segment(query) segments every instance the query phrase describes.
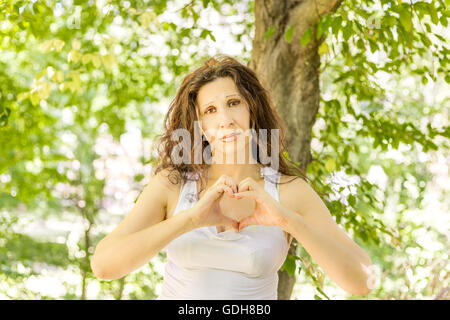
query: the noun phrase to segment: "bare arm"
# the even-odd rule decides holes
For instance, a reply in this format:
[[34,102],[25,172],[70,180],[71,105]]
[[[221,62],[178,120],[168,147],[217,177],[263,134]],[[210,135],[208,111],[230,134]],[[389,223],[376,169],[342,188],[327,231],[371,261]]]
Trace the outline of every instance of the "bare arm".
[[367,295],[372,290],[368,287],[369,275],[369,268],[371,264],[370,258],[365,254],[360,254],[360,248],[355,248],[356,245],[347,245],[339,241],[328,234],[321,229],[317,229],[312,223],[296,212],[288,211],[286,213],[287,221],[286,230],[296,238],[299,243],[300,243],[331,279],[343,289],[348,292],[355,295]]
[[301,179],[297,179],[293,181],[287,197],[285,197],[285,210],[284,214],[285,218],[283,229],[291,234],[305,249],[331,279],[343,289],[351,294],[360,295],[367,295],[371,290],[368,286],[368,280],[371,275],[370,267],[372,264],[371,260],[367,253],[354,242],[336,223],[332,217],[327,207],[313,189],[305,182]]
[[102,240],[97,247],[91,262],[91,266],[96,276],[101,279],[106,280],[114,280],[122,277],[141,267],[150,260],[170,242],[184,233],[195,229],[190,221],[189,211],[179,211],[175,216],[139,231],[128,235],[117,236]]
[[165,176],[167,172],[163,170],[152,178],[139,197],[135,205],[130,212],[118,226],[108,235],[98,243],[91,261],[91,267],[95,275],[100,279],[111,280],[120,278],[139,268],[150,260],[171,241],[186,232],[195,229],[191,221],[191,216],[188,210],[181,211],[171,218],[165,220],[168,195],[172,187]]

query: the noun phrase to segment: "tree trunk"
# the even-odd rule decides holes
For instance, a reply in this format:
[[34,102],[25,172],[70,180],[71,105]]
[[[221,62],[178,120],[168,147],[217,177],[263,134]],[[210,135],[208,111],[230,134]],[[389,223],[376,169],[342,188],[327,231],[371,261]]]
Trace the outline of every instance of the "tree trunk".
[[[337,8],[340,4],[340,0],[255,0],[255,35],[253,41],[252,55],[248,66],[257,73],[263,85],[269,92],[277,109],[287,128],[286,144],[290,158],[296,162],[300,162],[301,168],[306,171],[307,166],[311,160],[310,146],[312,129],[319,106],[320,97],[319,78],[320,57],[318,53],[318,48],[323,39],[316,40],[315,29],[320,17]],[[295,280],[295,275],[290,276],[285,272],[279,271],[278,299],[283,300],[290,299]],[[300,43],[301,37],[310,26],[314,30],[310,41],[304,48]],[[285,33],[292,25],[293,31],[292,39],[289,43],[285,38]],[[296,255],[296,241],[294,238],[289,249],[289,254]],[[274,31],[271,37],[265,40],[264,35],[269,27],[273,27]]]
[[115,295],[115,299],[117,300],[121,300],[122,298],[125,285],[125,278],[127,277],[123,277],[118,280],[119,286]]
[[86,300],[87,296],[87,282],[88,272],[87,268],[90,264],[90,255],[89,251],[90,243],[90,232],[92,225],[90,223],[88,229],[85,230],[85,239],[84,237],[85,245],[84,249],[85,253],[84,261],[84,265],[82,268],[82,289],[81,300]]

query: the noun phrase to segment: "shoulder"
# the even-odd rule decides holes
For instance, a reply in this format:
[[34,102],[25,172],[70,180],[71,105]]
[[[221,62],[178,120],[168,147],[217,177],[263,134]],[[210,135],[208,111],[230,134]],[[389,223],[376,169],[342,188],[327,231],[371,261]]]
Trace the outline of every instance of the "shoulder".
[[152,188],[150,192],[155,196],[162,201],[163,205],[165,209],[165,214],[164,219],[168,219],[168,211],[172,210],[173,204],[177,197],[179,193],[181,184],[179,180],[177,179],[178,173],[172,169],[164,168],[165,169],[160,169],[157,173],[153,172],[151,177],[150,182],[147,186],[150,187],[150,185],[156,185],[156,188]]
[[280,178],[280,202],[288,208],[294,211],[299,213],[303,211],[303,204],[313,201],[318,196],[317,194],[307,181],[300,177],[296,176],[291,176],[282,174]]
[[168,196],[172,193],[177,191],[180,187],[180,181],[178,172],[175,171],[168,168],[165,168],[160,170],[155,174],[153,174],[152,179],[155,179],[155,181],[162,191],[163,190]]
[[309,183],[302,178],[298,176],[293,176],[282,174],[281,173],[280,179],[280,183],[281,183],[286,186],[286,190],[289,192],[293,192],[309,187]]

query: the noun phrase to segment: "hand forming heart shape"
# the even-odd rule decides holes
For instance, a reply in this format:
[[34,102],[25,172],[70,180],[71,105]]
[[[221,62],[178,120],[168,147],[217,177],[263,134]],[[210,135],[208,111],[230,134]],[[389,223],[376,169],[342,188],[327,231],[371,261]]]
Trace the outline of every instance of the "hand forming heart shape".
[[[282,227],[286,224],[288,211],[284,206],[267,192],[264,187],[252,178],[248,177],[241,181],[238,185],[234,184],[230,179],[211,192],[221,192],[222,194],[215,200],[216,206],[215,212],[219,211],[222,218],[218,218],[216,223],[213,222],[218,228],[225,225],[236,229],[236,223],[238,232],[250,225],[278,226]],[[220,179],[226,180],[222,176]],[[228,194],[225,197],[224,193]]]
[[249,199],[244,198],[240,199],[230,197],[228,194],[223,194],[219,202],[219,206],[221,211],[223,215],[232,219],[239,222],[245,218],[250,216],[254,214],[255,206],[255,200]]

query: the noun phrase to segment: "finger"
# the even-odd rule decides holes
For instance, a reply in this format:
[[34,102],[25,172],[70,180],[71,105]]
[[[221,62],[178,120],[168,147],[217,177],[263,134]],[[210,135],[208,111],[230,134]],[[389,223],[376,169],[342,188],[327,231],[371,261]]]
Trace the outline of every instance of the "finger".
[[238,185],[236,181],[234,179],[233,182],[233,189],[234,193],[238,192]]
[[225,183],[232,188],[233,192],[234,194],[234,192],[238,192],[238,185],[234,179],[235,178],[233,178],[229,176],[225,176]]
[[245,191],[241,192],[235,193],[231,196],[238,199],[244,198],[251,199],[255,200],[255,201],[259,199],[259,198],[255,192],[253,191]]
[[255,189],[250,180],[248,178],[244,180],[239,184],[238,189],[239,192],[244,191],[250,191],[255,190]]
[[218,183],[222,183],[229,186],[231,188],[232,188],[233,193],[238,191],[237,183],[236,182],[233,178],[225,174],[221,176],[218,181],[220,182]]
[[244,191],[248,190],[247,184],[245,179],[241,181],[238,186],[238,192]]
[[230,196],[234,193],[232,188],[229,186],[225,184],[221,184],[218,186],[222,192],[221,193],[225,192],[229,194]]
[[230,188],[229,187],[223,184],[217,184],[213,189],[211,195],[212,198],[209,199],[213,200],[217,200],[224,192],[232,193],[231,191],[226,188]]

